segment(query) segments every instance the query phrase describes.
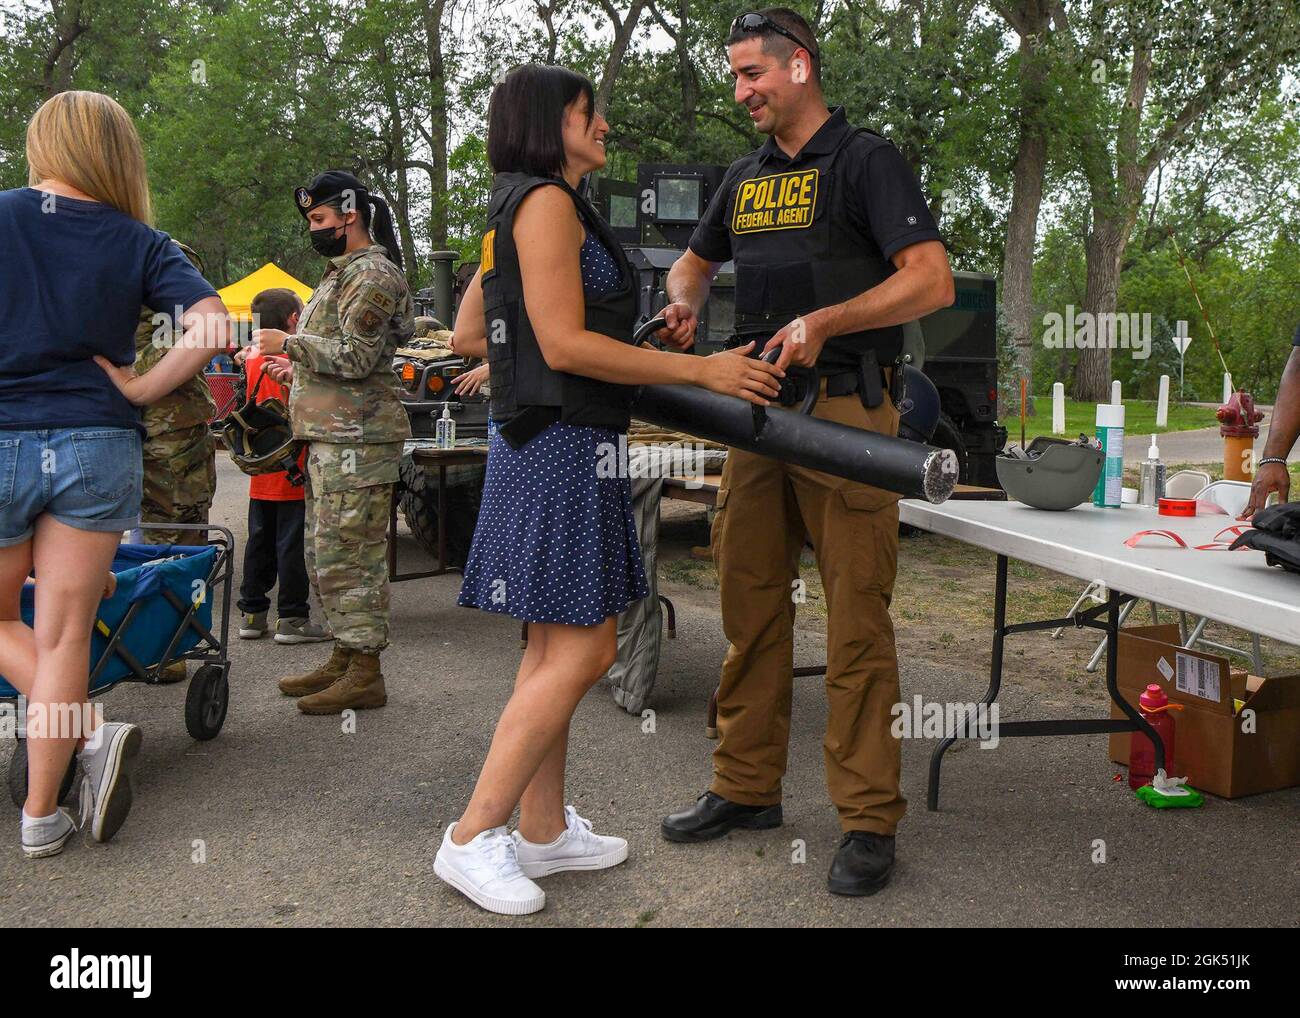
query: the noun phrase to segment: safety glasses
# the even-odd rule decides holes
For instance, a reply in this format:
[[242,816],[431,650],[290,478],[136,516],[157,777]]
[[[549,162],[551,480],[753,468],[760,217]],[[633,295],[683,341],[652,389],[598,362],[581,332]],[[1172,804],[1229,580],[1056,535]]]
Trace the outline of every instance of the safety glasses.
[[730,31],[733,35],[738,32],[748,33],[763,33],[772,32],[780,35],[793,42],[797,46],[808,50],[814,60],[819,59],[819,52],[815,46],[800,39],[767,16],[759,13],[747,13],[739,16],[733,20]]

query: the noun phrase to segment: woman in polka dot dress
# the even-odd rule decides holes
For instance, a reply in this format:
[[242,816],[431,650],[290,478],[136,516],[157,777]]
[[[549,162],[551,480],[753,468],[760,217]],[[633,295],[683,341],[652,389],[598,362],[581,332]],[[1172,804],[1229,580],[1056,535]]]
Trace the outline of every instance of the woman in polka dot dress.
[[[528,645],[469,805],[460,820],[448,827],[435,861],[435,873],[484,908],[509,915],[542,909],[546,895],[531,879],[564,870],[609,868],[627,858],[626,841],[597,835],[565,800],[564,777],[570,719],[580,700],[616,659],[616,615],[647,594],[619,431],[556,420],[516,449],[497,432],[491,439],[483,498],[459,603],[530,622]],[[689,383],[765,405],[777,394],[778,370],[746,355],[748,348],[702,358],[638,347],[587,329],[586,303],[634,284],[596,234],[584,228],[573,193],[586,173],[604,166],[607,123],[594,109],[591,82],[564,68],[528,66],[515,69],[495,88],[489,109],[487,147],[494,173],[553,179],[558,186],[535,185],[516,206],[511,232],[529,322],[548,369],[616,385]],[[461,302],[452,346],[459,354],[488,355],[481,268]],[[519,828],[511,835],[505,826],[518,805]],[[501,379],[517,378],[512,361]],[[499,364],[492,362],[495,399]]]

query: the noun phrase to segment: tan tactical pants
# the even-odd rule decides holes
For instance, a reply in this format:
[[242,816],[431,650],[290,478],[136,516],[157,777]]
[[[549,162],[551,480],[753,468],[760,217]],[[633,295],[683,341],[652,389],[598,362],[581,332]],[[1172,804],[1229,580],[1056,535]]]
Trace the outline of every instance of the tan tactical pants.
[[[823,745],[827,784],[844,829],[892,835],[907,806],[900,789],[900,743],[891,735],[892,709],[900,698],[894,635],[888,611],[897,567],[898,533],[897,495],[733,448],[724,469],[712,533],[712,548],[720,579],[723,628],[731,645],[724,661],[718,693],[718,738],[711,791],[739,804],[764,805],[779,803],[786,766],[792,701],[793,627],[798,597],[798,561],[806,533],[811,536],[826,597],[828,722]],[[896,434],[899,415],[887,396],[880,407],[867,411],[856,394],[826,399],[823,388],[814,416],[881,433]]]

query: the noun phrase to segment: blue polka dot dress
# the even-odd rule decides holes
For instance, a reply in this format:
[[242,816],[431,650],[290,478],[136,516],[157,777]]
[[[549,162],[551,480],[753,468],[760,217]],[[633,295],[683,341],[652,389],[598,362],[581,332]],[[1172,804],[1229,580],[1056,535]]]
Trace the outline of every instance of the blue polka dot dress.
[[[481,505],[458,603],[532,622],[596,625],[649,594],[632,511],[625,442],[617,431],[556,422],[516,451],[492,430]],[[618,265],[595,237],[589,234],[580,251],[584,291],[597,296],[620,286]]]

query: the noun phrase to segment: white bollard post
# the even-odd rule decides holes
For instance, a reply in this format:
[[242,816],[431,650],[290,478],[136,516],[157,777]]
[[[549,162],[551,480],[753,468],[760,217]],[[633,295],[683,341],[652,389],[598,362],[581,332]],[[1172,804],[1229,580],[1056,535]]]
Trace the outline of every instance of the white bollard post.
[[1122,405],[1122,399],[1121,382],[1118,380],[1113,380],[1111,390],[1111,405]]
[[1065,388],[1063,383],[1057,381],[1053,386],[1052,431],[1054,435],[1065,435]]
[[1156,417],[1156,428],[1167,428],[1170,376],[1161,374],[1159,382],[1158,403]]

